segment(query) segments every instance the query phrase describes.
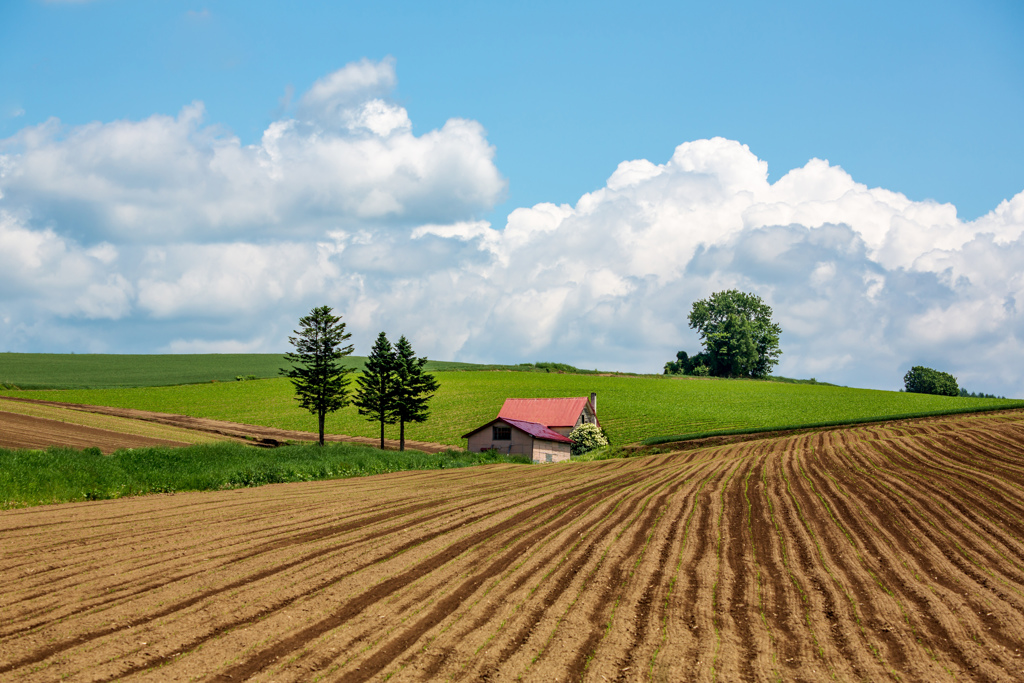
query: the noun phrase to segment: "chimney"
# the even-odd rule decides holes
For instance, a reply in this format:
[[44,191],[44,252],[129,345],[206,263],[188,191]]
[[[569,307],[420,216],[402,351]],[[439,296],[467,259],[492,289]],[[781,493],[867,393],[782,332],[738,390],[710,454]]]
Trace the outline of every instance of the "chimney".
[[596,392],[592,392],[590,396],[590,401],[596,419],[597,409],[597,403]]

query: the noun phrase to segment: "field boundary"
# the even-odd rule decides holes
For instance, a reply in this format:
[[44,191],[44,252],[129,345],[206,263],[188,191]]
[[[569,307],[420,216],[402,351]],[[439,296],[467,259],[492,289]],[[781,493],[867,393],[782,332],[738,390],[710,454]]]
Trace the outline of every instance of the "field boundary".
[[[0,397],[0,401],[12,401],[52,406],[89,413],[119,417],[165,425],[243,440],[256,446],[275,447],[298,441],[304,442],[317,441],[319,437],[317,433],[242,424],[227,421],[132,409],[69,403],[14,397]],[[325,441],[359,444],[379,447],[380,440],[375,438],[330,434],[325,434]],[[429,442],[413,441],[406,439],[406,448],[431,453],[437,453],[456,449],[450,445]],[[399,444],[397,440],[385,439],[385,450],[398,450]]]
[[639,442],[643,446],[653,446],[718,437],[755,435],[759,438],[766,436],[797,434],[802,431],[815,431],[833,427],[858,426],[898,421],[987,412],[1008,411],[1024,409],[1024,400],[1019,400],[1009,405],[967,407],[960,409],[929,411],[833,421],[782,426],[720,430],[651,437]]

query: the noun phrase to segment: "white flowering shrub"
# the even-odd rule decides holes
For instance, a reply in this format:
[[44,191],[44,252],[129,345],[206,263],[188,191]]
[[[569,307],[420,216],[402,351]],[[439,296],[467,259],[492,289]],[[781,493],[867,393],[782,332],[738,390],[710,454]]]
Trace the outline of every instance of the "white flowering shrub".
[[573,429],[569,436],[572,442],[571,449],[571,456],[581,455],[597,448],[608,446],[609,443],[602,431],[597,425],[589,423],[585,423]]

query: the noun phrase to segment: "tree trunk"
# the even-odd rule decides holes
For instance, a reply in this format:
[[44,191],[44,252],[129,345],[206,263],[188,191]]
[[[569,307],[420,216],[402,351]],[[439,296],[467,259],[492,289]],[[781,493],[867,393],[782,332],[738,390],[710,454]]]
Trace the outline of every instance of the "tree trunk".
[[404,442],[405,444],[404,435],[404,419],[400,418],[399,420],[400,424],[400,446],[399,450],[404,452]]
[[325,421],[325,411],[318,411],[319,425],[319,445],[324,447],[325,441],[324,431]]
[[383,416],[380,421],[380,449],[383,450],[385,449],[385,421]]

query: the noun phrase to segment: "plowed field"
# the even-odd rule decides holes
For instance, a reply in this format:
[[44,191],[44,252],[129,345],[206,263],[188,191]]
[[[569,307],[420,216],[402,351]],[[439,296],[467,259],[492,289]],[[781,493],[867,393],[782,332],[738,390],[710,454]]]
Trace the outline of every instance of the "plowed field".
[[55,420],[0,411],[0,447],[11,449],[40,448],[55,445],[77,448],[98,447],[103,453],[111,453],[120,448],[130,448],[152,446],[186,446],[186,443],[125,434],[109,430],[70,424]]
[[[318,441],[318,433],[241,424],[225,421],[133,409],[65,403],[21,398],[0,397],[0,448],[44,448],[50,444],[81,448],[95,445],[107,454],[119,449],[151,445],[181,446],[190,443],[218,440],[236,440],[273,447],[285,441]],[[434,453],[450,450],[453,446],[407,439],[404,444],[409,448]],[[326,441],[379,445],[380,439],[345,435],[325,434]],[[100,416],[108,430],[83,430],[75,425],[89,420],[87,416]],[[178,441],[154,439],[141,440],[129,435],[141,431],[149,433],[165,433]],[[33,422],[24,420],[21,415],[11,413],[24,413],[38,418],[51,418],[67,424],[53,425],[50,419]],[[385,439],[385,447],[394,450],[399,448],[398,440]],[[163,431],[153,425],[166,426]]]
[[380,680],[866,680],[1022,680],[1024,671],[1024,413],[1012,412],[840,429],[626,460],[547,466],[491,466],[443,472],[414,472],[368,478],[12,510],[0,515],[0,679],[20,681],[86,680],[351,681]]

